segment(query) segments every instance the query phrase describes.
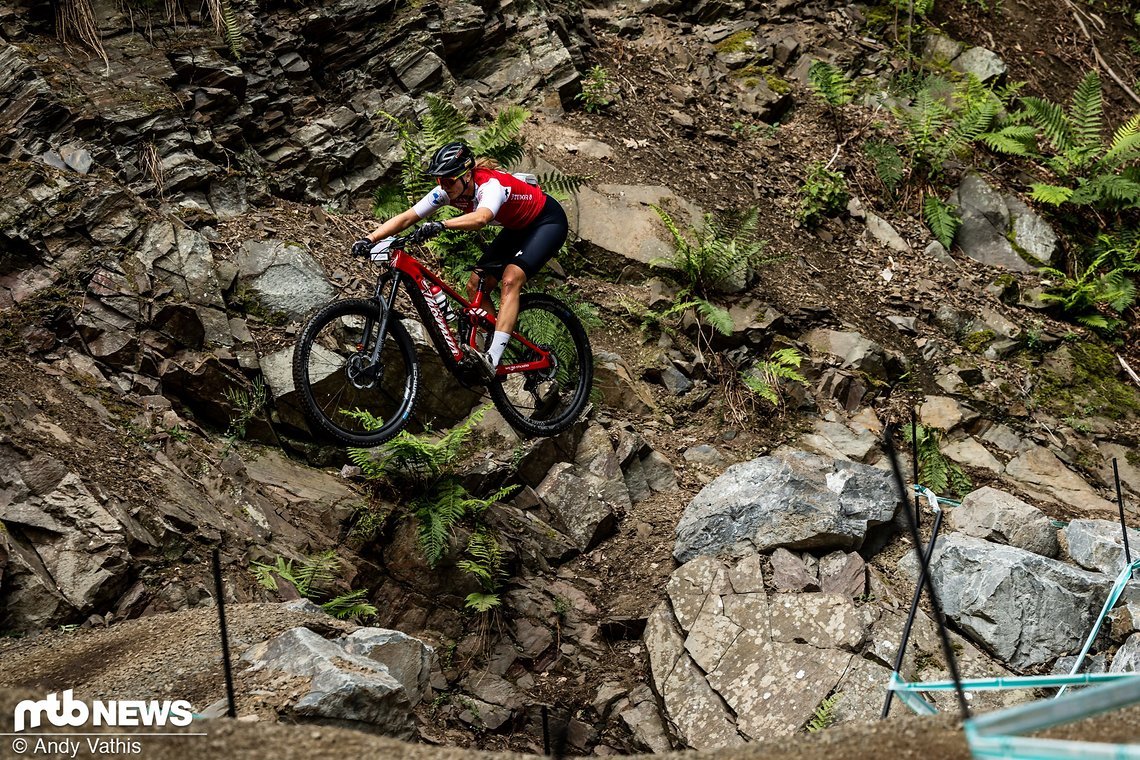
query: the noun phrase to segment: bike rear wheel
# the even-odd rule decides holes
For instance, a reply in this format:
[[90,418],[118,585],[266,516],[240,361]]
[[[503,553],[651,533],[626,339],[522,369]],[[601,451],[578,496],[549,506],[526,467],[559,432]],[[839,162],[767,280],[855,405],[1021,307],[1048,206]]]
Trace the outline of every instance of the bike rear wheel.
[[[362,447],[376,446],[395,436],[407,423],[413,412],[419,393],[419,367],[413,343],[406,329],[398,319],[389,318],[378,362],[371,361],[383,310],[377,302],[365,299],[348,299],[333,302],[314,315],[305,326],[293,354],[293,383],[301,398],[306,416],[320,431],[345,444]],[[361,419],[356,413],[362,411],[371,414],[372,420]]]
[[[586,331],[570,308],[554,297],[539,293],[521,294],[518,320],[515,331],[552,354],[553,366],[546,369],[509,374],[488,386],[489,393],[496,407],[511,426],[523,434],[531,436],[551,436],[566,430],[574,423],[588,402],[593,380],[593,357]],[[515,338],[508,345],[500,362],[501,366],[532,361],[538,358],[537,354]]]

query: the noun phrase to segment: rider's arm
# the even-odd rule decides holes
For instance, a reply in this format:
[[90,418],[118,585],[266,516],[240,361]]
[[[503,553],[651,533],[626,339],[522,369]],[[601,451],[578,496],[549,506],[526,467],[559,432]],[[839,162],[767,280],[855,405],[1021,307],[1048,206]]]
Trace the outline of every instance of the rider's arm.
[[464,214],[447,220],[443,223],[445,228],[454,230],[469,231],[482,229],[494,219],[494,212],[487,208],[481,207],[470,213]]
[[447,220],[444,224],[445,228],[467,231],[480,230],[493,220],[508,196],[505,190],[497,179],[491,178],[478,187],[476,196],[477,200],[477,206],[472,212]]
[[396,235],[419,221],[420,217],[414,208],[410,208],[400,214],[389,219],[380,225],[371,233],[366,237],[373,242],[377,242],[385,238]]

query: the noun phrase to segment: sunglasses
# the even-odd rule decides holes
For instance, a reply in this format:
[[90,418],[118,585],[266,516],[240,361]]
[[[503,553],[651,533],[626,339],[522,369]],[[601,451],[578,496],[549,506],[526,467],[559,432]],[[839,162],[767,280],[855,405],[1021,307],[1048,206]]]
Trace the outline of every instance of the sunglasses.
[[440,176],[436,178],[439,185],[440,184],[454,184],[458,182],[465,176],[466,172],[464,172],[459,175],[450,177]]

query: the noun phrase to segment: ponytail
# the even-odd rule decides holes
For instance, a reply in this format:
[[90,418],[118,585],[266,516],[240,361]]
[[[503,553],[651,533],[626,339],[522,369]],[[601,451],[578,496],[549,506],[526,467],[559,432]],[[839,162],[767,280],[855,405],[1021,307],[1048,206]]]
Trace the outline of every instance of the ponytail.
[[492,157],[488,156],[478,157],[476,161],[476,168],[491,169],[499,169],[500,165],[498,161]]

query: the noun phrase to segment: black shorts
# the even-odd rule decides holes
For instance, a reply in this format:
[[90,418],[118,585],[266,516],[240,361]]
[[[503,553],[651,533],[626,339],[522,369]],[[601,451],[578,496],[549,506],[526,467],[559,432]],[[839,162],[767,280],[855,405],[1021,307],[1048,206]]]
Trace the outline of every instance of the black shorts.
[[532,222],[523,229],[503,229],[495,238],[477,264],[488,267],[489,273],[501,278],[498,268],[510,264],[518,265],[530,280],[559,250],[568,236],[568,222],[564,210],[555,199],[547,195],[542,209]]

